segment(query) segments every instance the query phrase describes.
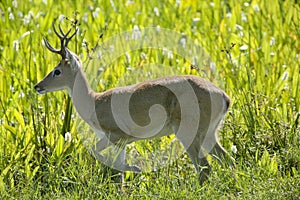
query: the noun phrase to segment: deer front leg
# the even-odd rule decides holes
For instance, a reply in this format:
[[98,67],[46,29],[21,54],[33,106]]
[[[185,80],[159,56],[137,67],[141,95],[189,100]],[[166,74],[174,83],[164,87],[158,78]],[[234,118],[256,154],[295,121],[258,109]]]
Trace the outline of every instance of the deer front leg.
[[113,155],[117,155],[115,160],[113,161],[113,165],[115,169],[122,171],[131,171],[135,173],[137,173],[141,172],[141,170],[138,166],[132,165],[130,165],[126,164],[126,149],[125,151],[126,146],[123,147],[125,148],[120,148],[115,146],[113,150],[115,154]]
[[116,169],[120,171],[131,171],[137,173],[141,172],[141,169],[137,166],[132,165],[132,166],[125,163],[126,155],[125,145],[121,148],[115,145],[114,144],[113,149],[110,154],[104,156],[100,154],[101,151],[113,145],[113,144],[107,137],[103,137],[99,142],[98,141],[94,147],[93,145],[92,151],[96,159],[110,167]]

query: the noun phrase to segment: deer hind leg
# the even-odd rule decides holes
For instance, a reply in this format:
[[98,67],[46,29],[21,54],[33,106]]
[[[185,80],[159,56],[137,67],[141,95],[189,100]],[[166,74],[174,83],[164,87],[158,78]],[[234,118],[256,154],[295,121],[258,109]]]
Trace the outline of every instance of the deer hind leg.
[[217,122],[219,123],[211,123],[205,136],[202,143],[202,146],[205,150],[208,153],[214,158],[218,160],[220,164],[223,164],[223,161],[227,162],[230,166],[234,165],[234,160],[227,152],[218,141],[217,130],[220,123],[220,121]]
[[199,140],[196,135],[196,137],[192,143],[186,148],[186,150],[194,165],[196,169],[199,174],[199,179],[201,184],[207,179],[209,175],[211,170],[211,166],[209,164],[203,151],[202,152],[201,144]]
[[[201,184],[207,179],[211,170],[211,167],[208,162],[205,155],[204,154],[201,147],[201,140],[199,131],[194,135],[178,133],[178,127],[174,126],[173,125],[173,129],[176,134],[177,139],[182,143],[187,153],[192,161],[195,168],[199,174],[199,180]],[[187,126],[185,130],[189,130]]]
[[92,149],[93,154],[96,158],[98,160],[108,166],[117,170],[122,171],[132,171],[136,173],[141,172],[140,168],[136,166],[127,165],[125,161],[126,159],[126,145],[122,145],[120,148],[118,145],[113,146],[113,148],[110,154],[104,156],[100,154],[101,151],[113,145],[113,144],[107,137],[103,137],[100,141],[96,143],[96,144]]
[[219,142],[217,132],[219,125],[221,120],[220,120],[216,122],[218,123],[211,123],[207,131],[205,136],[203,137],[202,144],[203,149],[208,153],[214,158],[219,161],[220,164],[224,164],[224,161],[230,165],[228,166],[233,166],[235,162],[234,158],[232,158],[222,146]]
[[234,165],[235,161],[234,158],[231,157],[227,152],[221,145],[218,141],[215,141],[215,144],[210,151],[207,151],[211,148],[205,150],[211,155],[211,156],[219,161],[220,165],[221,164],[225,163],[222,161],[224,161],[230,165],[230,166]]

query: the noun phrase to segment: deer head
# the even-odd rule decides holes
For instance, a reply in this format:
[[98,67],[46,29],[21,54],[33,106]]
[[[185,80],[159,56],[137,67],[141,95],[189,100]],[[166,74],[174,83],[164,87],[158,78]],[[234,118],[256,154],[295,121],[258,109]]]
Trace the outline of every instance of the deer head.
[[69,42],[77,33],[78,29],[75,30],[73,34],[69,37],[67,36],[71,33],[72,28],[65,34],[60,25],[60,23],[58,26],[60,33],[58,33],[55,27],[55,20],[52,24],[54,32],[59,38],[61,43],[61,49],[56,49],[52,47],[46,38],[43,38],[46,47],[52,52],[61,55],[62,58],[60,62],[47,76],[43,78],[43,80],[38,83],[34,87],[39,94],[43,94],[48,92],[66,89],[71,90],[73,86],[75,77],[78,70],[81,66],[81,62],[76,54],[70,51],[67,47]]

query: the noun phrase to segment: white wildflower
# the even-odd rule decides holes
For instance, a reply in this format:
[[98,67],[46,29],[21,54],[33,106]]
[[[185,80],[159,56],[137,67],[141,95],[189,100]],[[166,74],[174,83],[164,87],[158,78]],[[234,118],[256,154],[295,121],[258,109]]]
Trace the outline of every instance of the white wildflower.
[[126,69],[129,71],[133,71],[133,69],[131,65],[129,65]]
[[191,61],[192,65],[197,66],[198,66],[198,57],[197,56],[193,56],[192,59],[192,63]]
[[151,72],[147,72],[146,75],[149,79],[152,75]]
[[95,8],[91,5],[88,5],[88,7],[89,11],[93,11],[94,9]]
[[19,98],[24,98],[25,96],[24,92],[22,90],[19,94]]
[[66,132],[65,135],[65,142],[71,142],[72,140],[71,133],[70,132]]
[[196,23],[200,21],[202,19],[198,18],[193,18],[193,23]]
[[10,91],[13,92],[15,91],[15,89],[11,84],[10,86]]
[[28,13],[28,14],[32,19],[34,16],[34,15],[33,11],[30,10]]
[[63,111],[61,111],[60,116],[60,117],[63,121],[65,117],[65,112]]
[[287,80],[288,76],[289,76],[289,72],[285,71],[282,76],[282,80],[284,81]]
[[14,20],[15,18],[13,13],[9,13],[9,20]]
[[210,70],[213,72],[217,71],[216,70],[216,64],[214,62],[210,62],[209,66],[210,64]]
[[84,13],[83,18],[82,16],[82,20],[85,22],[88,22],[88,13]]
[[128,0],[125,4],[125,6],[128,6],[134,3],[132,0]]
[[101,60],[103,56],[103,52],[100,50],[98,50],[97,53],[97,57],[100,61]]
[[32,31],[28,31],[24,33],[23,33],[20,38],[20,40],[29,35],[34,32]]
[[237,149],[236,145],[232,145],[231,150],[235,155],[237,153]]
[[129,53],[127,52],[125,52],[125,56],[128,63],[132,62],[131,61],[131,58]]
[[140,56],[142,58],[140,59],[146,60],[148,57],[147,56],[143,51]]
[[163,47],[162,52],[163,57],[164,56],[167,55],[167,51],[168,51],[166,47]]
[[270,56],[273,57],[275,56],[275,53],[274,52],[270,52]]
[[19,7],[18,6],[18,4],[17,0],[13,0],[12,2],[12,6],[15,8]]
[[275,46],[275,39],[276,38],[272,37],[270,39],[270,46]]
[[157,32],[160,32],[161,28],[158,24],[156,28]]
[[241,18],[243,22],[247,22],[247,18],[245,13],[243,11],[241,14]]
[[259,12],[260,10],[259,6],[257,4],[253,6],[253,8],[255,12]]
[[[98,76],[104,72],[106,70],[102,67],[98,68],[97,72],[97,76]],[[100,80],[100,84],[102,81],[103,80]]]
[[240,25],[236,24],[235,27],[238,31],[242,31],[243,29],[244,28]]
[[184,48],[185,48],[187,43],[187,39],[186,35],[183,34],[179,42],[180,45]]
[[87,47],[87,42],[84,38],[82,42],[82,47],[85,48]]
[[242,45],[239,49],[243,51],[244,51],[248,49],[248,45],[244,44],[246,45]]
[[24,12],[18,11],[17,15],[19,16],[17,17],[23,18],[23,13]]
[[58,18],[59,22],[62,22],[65,18],[66,17],[62,14],[60,14]]
[[210,5],[212,7],[216,6],[215,5],[214,2],[210,2],[209,6]]
[[115,6],[115,4],[113,0],[110,0],[111,5],[116,13],[117,10]]
[[98,18],[100,10],[100,8],[98,7],[92,12],[92,16],[95,18]]
[[129,32],[126,32],[125,35],[125,40],[128,41],[129,41],[130,37]]
[[243,37],[244,35],[243,31],[239,31],[238,34],[240,37]]
[[41,137],[39,136],[37,136],[38,143],[41,143]]
[[267,34],[264,30],[263,35],[264,38]]
[[29,24],[31,20],[31,16],[29,14],[24,16],[23,21],[24,25],[25,25]]
[[109,47],[109,51],[112,52],[116,51],[115,50],[115,49],[114,45],[110,45]]
[[160,10],[156,7],[155,6],[153,10],[156,16],[160,16],[159,11]]
[[226,17],[229,18],[233,17],[232,16],[232,13],[228,12],[230,13],[226,13]]
[[178,6],[179,8],[181,1],[182,0],[176,0],[176,4],[175,2],[177,8]]
[[19,49],[19,40],[14,40],[13,43],[13,47],[14,51],[18,51]]
[[173,59],[173,55],[172,51],[168,51],[167,57],[170,59]]
[[142,37],[142,34],[138,26],[136,25],[135,24],[133,28],[132,39],[135,40],[136,40]]
[[239,62],[238,61],[237,59],[233,59],[233,61],[232,61],[234,66],[237,66]]
[[48,4],[47,0],[42,0],[43,4],[46,5]]

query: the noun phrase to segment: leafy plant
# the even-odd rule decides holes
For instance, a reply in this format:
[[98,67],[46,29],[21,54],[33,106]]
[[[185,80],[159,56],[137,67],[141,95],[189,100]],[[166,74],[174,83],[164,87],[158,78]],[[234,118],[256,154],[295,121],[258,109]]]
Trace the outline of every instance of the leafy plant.
[[[246,199],[271,199],[276,198],[299,199],[300,137],[299,119],[300,115],[299,36],[299,5],[294,1],[239,1],[235,0],[221,1],[116,1],[111,0],[97,1],[70,0],[58,2],[52,0],[34,1],[2,0],[0,4],[0,133],[0,199],[74,198],[79,199],[167,199],[229,198]],[[90,131],[84,127],[72,109],[71,101],[66,92],[59,92],[38,96],[32,87],[57,64],[59,58],[47,51],[42,44],[42,37],[46,37],[55,45],[59,45],[51,31],[52,20],[64,17],[69,17],[62,26],[71,27],[70,20],[75,20],[80,29],[76,39],[68,45],[83,60],[91,82],[95,90],[102,91],[116,86],[134,83],[144,80],[173,73],[180,74],[196,74],[214,82],[226,91],[232,99],[231,108],[225,120],[220,136],[221,142],[236,160],[236,165],[233,169],[218,165],[211,159],[213,170],[209,180],[202,186],[198,184],[196,175],[187,156],[183,154],[172,163],[156,172],[134,175],[127,172],[125,185],[121,185],[111,180],[113,173],[109,172],[88,153],[79,135]],[[135,28],[149,27],[164,28],[180,32],[205,50],[211,62],[209,66],[200,63],[196,65],[175,52],[164,53],[165,49],[140,49],[121,56],[104,66],[91,50],[98,44],[97,50],[107,55],[109,51],[104,41],[118,34]],[[163,138],[152,142],[139,142],[128,148],[144,152],[151,156],[151,149],[164,148],[173,138]],[[151,68],[152,63],[162,64],[162,69]],[[100,62],[93,64],[93,59]]]

